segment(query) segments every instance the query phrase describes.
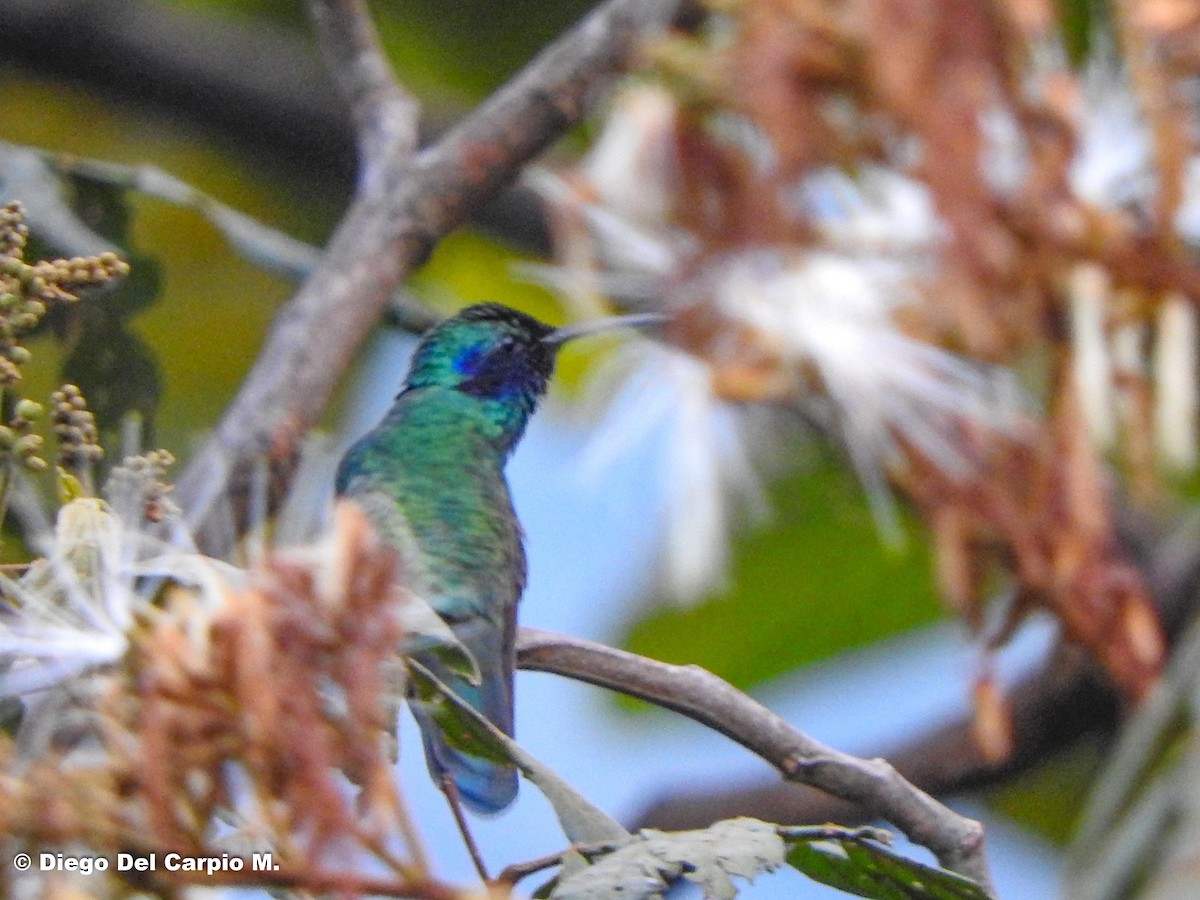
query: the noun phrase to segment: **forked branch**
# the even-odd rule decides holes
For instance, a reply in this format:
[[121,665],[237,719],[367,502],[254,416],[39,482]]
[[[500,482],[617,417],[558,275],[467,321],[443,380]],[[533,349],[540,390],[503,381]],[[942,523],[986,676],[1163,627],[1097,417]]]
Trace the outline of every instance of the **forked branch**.
[[915,842],[931,850],[944,868],[975,880],[987,890],[992,890],[984,849],[984,830],[980,822],[961,816],[906,781],[883,759],[863,760],[837,750],[808,737],[779,716],[717,676],[700,667],[671,665],[582,639],[522,627],[517,641],[518,665],[520,669],[549,672],[621,692],[680,713],[729,737],[777,768],[787,780],[809,785],[874,811]]
[[[210,440],[195,454],[179,482],[179,501],[202,520],[208,520],[216,502],[232,490],[235,496],[255,464],[267,460],[276,497],[287,487],[300,440],[320,415],[351,360],[400,283],[424,260],[437,242],[489,196],[515,178],[522,167],[579,120],[600,89],[626,65],[638,43],[670,22],[677,0],[609,0],[538,55],[522,72],[432,146],[413,154],[406,140],[378,140],[360,130],[376,128],[380,102],[393,109],[402,89],[381,82],[389,76],[360,6],[351,0],[313,0],[331,65],[339,69],[352,59],[362,78],[348,74],[339,80],[360,132],[359,145],[370,171],[332,237],[322,261],[277,318],[256,363]],[[221,552],[232,538],[225,528],[199,532],[210,552]]]

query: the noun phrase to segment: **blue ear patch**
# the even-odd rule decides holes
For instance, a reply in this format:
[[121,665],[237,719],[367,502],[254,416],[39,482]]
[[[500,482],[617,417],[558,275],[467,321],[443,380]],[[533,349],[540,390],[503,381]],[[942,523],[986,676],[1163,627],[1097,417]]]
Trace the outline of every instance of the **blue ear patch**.
[[476,373],[480,359],[484,354],[484,347],[478,344],[463,348],[454,361],[454,370],[458,373],[464,375],[472,375]]

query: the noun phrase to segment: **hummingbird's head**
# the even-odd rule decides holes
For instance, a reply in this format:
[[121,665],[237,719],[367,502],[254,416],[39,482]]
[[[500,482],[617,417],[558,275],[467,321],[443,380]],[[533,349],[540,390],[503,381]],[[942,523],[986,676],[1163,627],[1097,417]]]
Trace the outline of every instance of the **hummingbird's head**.
[[414,355],[407,381],[408,388],[435,386],[451,388],[480,399],[533,405],[544,394],[553,370],[559,343],[549,340],[556,330],[529,315],[499,304],[486,303],[468,307],[435,327],[425,335]]
[[470,306],[431,329],[422,340],[414,355],[406,383],[406,392],[426,388],[448,388],[480,401],[477,420],[494,426],[498,444],[507,454],[520,438],[528,420],[547,389],[559,348],[569,340],[613,328],[663,322],[661,314],[645,314],[601,319],[556,329],[522,312],[493,302]]

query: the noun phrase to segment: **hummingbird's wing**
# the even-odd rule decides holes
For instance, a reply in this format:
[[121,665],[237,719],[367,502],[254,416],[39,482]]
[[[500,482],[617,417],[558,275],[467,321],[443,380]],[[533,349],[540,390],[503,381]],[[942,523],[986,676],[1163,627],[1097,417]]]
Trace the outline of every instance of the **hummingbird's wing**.
[[[472,448],[446,447],[440,456],[388,445],[373,433],[358,443],[344,458],[337,480],[338,493],[354,501],[401,556],[401,575],[407,587],[421,595],[451,628],[476,661],[480,677],[478,685],[451,669],[432,651],[412,655],[450,689],[510,737],[513,729],[513,676],[516,605],[524,585],[525,561],[519,528],[499,465],[462,467]],[[518,789],[516,768],[450,748],[430,718],[413,703],[413,710],[421,729],[428,765],[436,782],[449,773],[465,803],[475,811],[494,814],[512,802]]]
[[[445,685],[507,735],[513,735],[513,680],[516,600],[492,604],[457,601],[443,593],[439,578],[423,577],[429,563],[398,505],[384,493],[362,489],[348,493],[401,554],[409,588],[428,594],[425,599],[436,609],[475,661],[480,679],[478,685],[449,667],[436,652],[417,652],[412,655]],[[410,705],[419,724],[431,777],[440,785],[443,774],[449,774],[468,808],[486,814],[499,812],[513,801],[519,788],[515,767],[463,753],[445,743],[437,725],[416,704]],[[519,597],[524,571],[523,556],[512,585],[500,579],[487,585],[458,585],[476,599],[489,589]],[[451,609],[462,610],[457,616]]]
[[[460,698],[478,711],[507,736],[513,735],[513,687],[514,645],[516,614],[512,607],[502,628],[485,618],[475,617],[451,625],[452,630],[474,657],[479,670],[480,682],[476,684],[446,666],[435,653],[417,654],[414,658],[427,668]],[[412,708],[421,730],[429,770],[435,782],[440,782],[442,774],[450,774],[463,801],[472,809],[483,814],[495,813],[507,807],[515,798],[518,787],[516,767],[464,753],[447,744],[440,730],[415,703]]]

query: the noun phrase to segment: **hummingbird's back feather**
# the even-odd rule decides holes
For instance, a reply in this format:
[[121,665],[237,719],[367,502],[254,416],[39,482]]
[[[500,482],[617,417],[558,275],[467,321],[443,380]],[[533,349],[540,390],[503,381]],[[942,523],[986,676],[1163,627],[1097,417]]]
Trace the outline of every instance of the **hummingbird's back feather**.
[[438,388],[405,390],[381,423],[349,449],[339,467],[336,484],[337,493],[356,499],[383,536],[400,552],[410,586],[424,595],[443,617],[461,618],[515,605],[523,590],[526,570],[521,535],[504,474],[501,428],[478,413],[478,403],[456,392]]
[[[406,585],[425,599],[444,618],[474,658],[482,680],[477,685],[446,667],[432,652],[414,657],[504,733],[512,736],[513,633],[517,603],[524,586],[526,566],[520,531],[503,474],[503,442],[496,424],[480,416],[477,401],[440,387],[406,390],[380,425],[350,448],[338,469],[337,492],[355,501],[400,556]],[[428,765],[435,778],[449,772],[466,804],[478,812],[495,813],[510,804],[518,788],[515,768],[462,753],[446,745],[436,726],[414,707],[423,737]]]

